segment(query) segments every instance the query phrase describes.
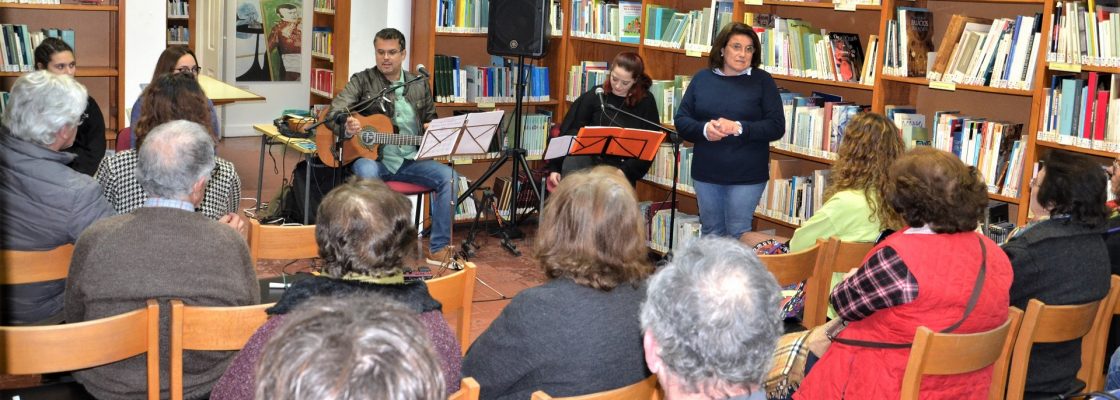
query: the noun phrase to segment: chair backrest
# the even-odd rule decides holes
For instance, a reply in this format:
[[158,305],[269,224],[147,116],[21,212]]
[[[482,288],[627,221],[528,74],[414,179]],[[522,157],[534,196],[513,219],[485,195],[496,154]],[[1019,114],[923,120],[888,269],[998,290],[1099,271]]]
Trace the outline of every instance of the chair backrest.
[[27,251],[5,250],[0,251],[0,284],[13,285],[57,280],[67,278],[70,263],[74,247],[71,243],[45,251]]
[[96,320],[51,326],[19,327],[0,326],[0,374],[21,375],[71,371],[100,366],[130,358],[142,354],[146,354],[148,399],[160,399],[159,370],[159,309],[155,300],[148,300],[146,307],[129,312]]
[[[817,296],[819,291],[814,289],[818,283],[812,278],[817,275],[816,270],[821,258],[826,256],[828,250],[827,243],[819,241],[811,247],[798,252],[778,255],[760,255],[759,259],[774,276],[782,287],[806,281],[807,283],[804,289],[804,305],[813,304],[819,301]],[[810,310],[805,307],[806,316],[803,320],[803,325],[808,328],[815,326],[809,323],[809,317],[816,321],[816,316],[810,315]]]
[[451,394],[448,398],[448,400],[478,400],[480,396],[480,385],[475,379],[468,377],[464,377],[461,381],[460,390]]
[[130,127],[125,127],[119,131],[114,142],[114,147],[117,152],[125,151],[131,149],[132,143],[132,132]]
[[442,312],[445,318],[455,316],[458,322],[453,325],[456,336],[459,340],[462,353],[465,354],[470,344],[470,331],[474,290],[477,268],[474,263],[467,262],[462,270],[452,274],[426,281],[430,295],[442,304]]
[[306,259],[318,257],[318,249],[315,237],[315,225],[295,226],[262,225],[255,219],[250,219],[250,229],[249,244],[252,260],[255,266],[258,259]]
[[[901,400],[919,399],[919,391],[923,375],[948,375],[961,374],[976,371],[994,364],[998,364],[1004,351],[1014,339],[1021,320],[1023,312],[1011,306],[1006,322],[995,328],[984,332],[965,334],[937,333],[923,326],[917,329],[902,383]],[[993,375],[992,383],[1002,380],[1004,377]]]
[[1082,353],[1081,368],[1078,374],[1078,378],[1086,383],[1085,391],[1099,391],[1104,389],[1104,374],[1106,361],[1108,357],[1105,353],[1114,309],[1120,297],[1120,276],[1112,275],[1110,282],[1110,289],[1107,296],[1102,300],[1090,331],[1082,340]]
[[171,300],[171,324],[170,387],[172,400],[181,400],[183,387],[183,350],[219,351],[240,350],[254,333],[265,323],[268,317],[264,311],[275,303],[268,304],[234,307],[214,307],[186,306],[179,300]]
[[652,375],[649,377],[636,383],[621,388],[590,394],[570,397],[556,398],[550,396],[544,392],[539,390],[532,393],[531,400],[547,400],[551,399],[564,400],[636,400],[655,399],[660,398],[658,387],[657,375]]
[[[806,286],[806,291],[812,290],[813,296],[806,295],[805,303],[803,325],[807,327],[818,326],[826,322],[833,273],[845,273],[854,268],[861,266],[863,260],[876,244],[872,242],[846,242],[834,237],[830,237],[822,249],[822,254],[816,277],[811,284]],[[812,296],[813,302],[808,301]],[[818,240],[819,245],[823,240]]]
[[1013,349],[1006,392],[1006,400],[1021,400],[1024,395],[1027,371],[1032,348],[1035,343],[1059,343],[1081,338],[1089,333],[1095,321],[1098,307],[1102,301],[1096,301],[1079,305],[1053,306],[1047,305],[1036,299],[1032,299],[1028,303],[1021,327],[1017,335]]

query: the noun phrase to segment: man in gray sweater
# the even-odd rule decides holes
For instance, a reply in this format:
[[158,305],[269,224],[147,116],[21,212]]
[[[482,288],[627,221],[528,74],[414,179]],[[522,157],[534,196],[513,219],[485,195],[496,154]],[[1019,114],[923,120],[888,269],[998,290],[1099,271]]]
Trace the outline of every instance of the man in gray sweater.
[[[136,177],[150,196],[143,207],[130,213],[98,221],[81,235],[76,245],[65,295],[66,321],[77,322],[102,318],[141,308],[149,298],[160,301],[160,378],[162,390],[166,393],[169,373],[169,299],[181,299],[188,305],[215,306],[239,306],[259,303],[259,289],[245,240],[234,230],[193,211],[201,201],[208,180],[215,165],[214,146],[204,127],[193,122],[174,121],[156,127],[146,138],[139,155]],[[123,361],[73,373],[76,379],[97,398],[143,398],[146,390],[145,359],[138,356]],[[188,399],[206,398],[212,385],[222,373],[234,352],[188,352],[184,356],[184,397]]]

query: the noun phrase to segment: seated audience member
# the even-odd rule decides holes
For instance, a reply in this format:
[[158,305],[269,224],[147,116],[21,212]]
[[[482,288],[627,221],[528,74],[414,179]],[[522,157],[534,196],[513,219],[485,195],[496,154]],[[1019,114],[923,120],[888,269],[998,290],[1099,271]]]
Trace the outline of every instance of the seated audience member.
[[[108,218],[94,224],[78,239],[66,288],[65,314],[68,322],[80,322],[117,315],[143,307],[148,299],[161,300],[160,338],[161,359],[166,360],[169,343],[169,299],[182,299],[185,304],[203,306],[241,306],[259,304],[259,287],[245,240],[234,231],[195,212],[215,164],[213,142],[203,125],[186,121],[174,121],[156,127],[147,137],[139,151],[136,176],[146,192],[151,194],[142,207],[129,214]],[[75,372],[74,376],[97,398],[143,398],[146,392],[145,357],[138,356],[123,361]],[[186,352],[183,364],[183,392],[186,399],[205,398],[235,352]],[[160,375],[162,387],[166,388],[169,371],[163,370]]]
[[425,334],[425,326],[412,308],[380,295],[367,294],[353,297],[319,297],[310,299],[286,317],[262,351],[255,399],[290,400],[304,399],[357,400],[377,399],[388,400],[442,400],[448,397],[438,355]]
[[[1104,237],[1109,254],[1112,274],[1120,276],[1120,155],[1106,168],[1109,178],[1109,187],[1111,191],[1110,195],[1113,199],[1106,203],[1109,210],[1108,229]],[[1120,317],[1114,316],[1110,328],[1106,354],[1112,355],[1106,384],[1106,388],[1110,390],[1120,389],[1120,352],[1116,352],[1120,347]]]
[[[105,155],[106,145],[106,129],[103,115],[99,106],[92,96],[87,96],[87,105],[81,117],[73,145],[63,150],[76,156],[69,166],[73,169],[83,174],[93,176],[100,162]],[[37,70],[44,70],[57,74],[64,74],[73,77],[77,69],[74,51],[66,42],[59,38],[47,37],[34,49],[35,66]]]
[[[68,75],[55,75],[43,70],[25,74],[14,82],[0,128],[0,245],[6,250],[40,251],[75,242],[81,233],[96,220],[113,215],[114,211],[104,198],[100,186],[91,178],[67,167],[75,155],[61,151],[70,146],[74,140],[88,96],[85,88]],[[64,279],[50,282],[0,286],[0,325],[49,324],[62,322]]]
[[318,206],[316,237],[320,257],[324,264],[322,275],[295,282],[269,311],[270,318],[249,340],[217,384],[211,396],[212,400],[252,398],[263,347],[293,311],[300,310],[311,297],[385,296],[402,303],[417,315],[437,353],[445,382],[443,386],[450,392],[458,390],[461,377],[461,349],[454,334],[441,313],[441,304],[430,296],[426,284],[416,281],[404,282],[405,262],[417,257],[417,233],[412,222],[411,205],[406,197],[392,191],[382,181],[354,179],[329,192]]
[[[149,85],[158,81],[163,77],[169,75],[182,75],[196,80],[201,71],[194,53],[189,47],[182,45],[174,45],[168,47],[160,54]],[[213,102],[206,98],[206,102],[210,112],[206,116],[208,123],[202,123],[211,129],[211,134],[216,138],[221,138],[221,126]],[[131,126],[135,127],[142,118],[142,110],[148,109],[145,99],[147,93],[145,89],[136,100],[131,109],[130,118]],[[136,149],[139,145],[139,140],[134,130],[129,147]]]
[[[952,154],[920,146],[898,159],[890,168],[882,199],[900,215],[908,227],[889,237],[872,249],[861,267],[851,271],[829,297],[845,327],[835,338],[825,353],[810,370],[793,399],[882,399],[898,397],[914,334],[920,325],[939,332],[955,326],[950,332],[961,334],[991,330],[1007,320],[1012,271],[1010,263],[997,244],[974,231],[987,203],[987,189],[974,167],[968,167]],[[924,377],[921,389],[924,398],[961,399],[986,399],[992,378],[992,367],[958,375]],[[978,296],[974,307],[968,311],[966,306],[974,295]],[[898,348],[875,348],[876,344],[893,344]]]
[[650,280],[646,301],[641,309],[641,324],[644,331],[645,360],[651,372],[656,374],[667,399],[715,399],[764,400],[767,396],[760,386],[768,370],[782,325],[778,313],[780,297],[778,283],[751,250],[733,240],[721,238],[700,238],[685,246],[670,263],[662,267]]
[[[195,79],[185,74],[168,74],[148,85],[143,96],[146,111],[134,122],[133,135],[141,146],[147,134],[157,126],[170,121],[181,119],[198,123],[209,129],[207,122],[211,111],[207,105],[205,96]],[[136,175],[137,151],[133,149],[117,153],[104,159],[94,177],[102,184],[107,199],[119,213],[127,213],[142,206],[148,195],[138,182]],[[232,163],[217,157],[215,171],[205,189],[204,197],[198,208],[199,212],[213,219],[219,219],[225,222],[236,219],[241,192],[241,183]],[[212,138],[216,138],[214,131],[207,131]]]
[[618,388],[638,382],[649,375],[642,358],[641,331],[638,321],[639,308],[645,293],[644,281],[653,270],[647,258],[645,225],[639,212],[634,191],[622,173],[615,167],[601,166],[566,176],[548,199],[542,212],[535,256],[549,278],[545,284],[520,292],[473,344],[464,360],[463,373],[479,381],[484,399],[527,399],[537,389],[554,396],[573,396]]
[[[1087,303],[1104,298],[1109,290],[1110,263],[1108,251],[1102,236],[1106,225],[1106,176],[1099,165],[1086,156],[1053,149],[1042,159],[1038,173],[1031,183],[1031,209],[1037,220],[1017,232],[1003,247],[1014,269],[1014,279],[1010,293],[1011,304],[1024,310],[1031,299],[1037,299],[1049,305],[1069,305]],[[1033,345],[1026,383],[1026,398],[1052,398],[1081,391],[1085,385],[1075,377],[1081,366],[1081,343],[1080,339],[1069,342]]]

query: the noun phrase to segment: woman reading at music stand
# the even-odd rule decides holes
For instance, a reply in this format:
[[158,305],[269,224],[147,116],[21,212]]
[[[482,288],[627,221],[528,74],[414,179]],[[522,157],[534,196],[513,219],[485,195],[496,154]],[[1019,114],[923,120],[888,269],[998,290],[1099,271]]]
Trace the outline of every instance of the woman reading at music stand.
[[[611,126],[638,129],[652,130],[657,128],[647,123],[610,109],[613,106],[654,122],[660,122],[656,102],[649,92],[652,80],[645,72],[643,59],[635,52],[623,52],[616,55],[610,65],[609,78],[603,84],[584,93],[573,103],[560,128],[561,134],[575,136],[584,126]],[[623,171],[632,186],[647,173],[651,165],[651,161],[613,156],[569,156],[551,160],[549,166],[552,171],[549,175],[547,183],[549,191],[554,190],[563,175],[595,165],[605,164],[617,167]],[[602,88],[601,94],[596,92]]]

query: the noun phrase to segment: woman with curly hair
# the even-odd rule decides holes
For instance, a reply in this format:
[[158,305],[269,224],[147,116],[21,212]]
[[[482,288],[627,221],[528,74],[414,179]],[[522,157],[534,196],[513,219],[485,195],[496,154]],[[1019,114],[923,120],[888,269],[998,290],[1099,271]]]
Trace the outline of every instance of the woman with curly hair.
[[826,200],[820,209],[795,232],[789,243],[791,252],[801,251],[815,244],[818,239],[835,236],[844,241],[859,242],[873,242],[884,229],[899,229],[903,223],[893,209],[883,203],[881,195],[887,183],[887,172],[890,166],[906,150],[894,122],[880,114],[862,113],[851,119],[844,129],[845,133],[839,148],[837,161],[832,166],[828,185],[824,196]]
[[321,275],[298,281],[285,291],[279,301],[266,311],[271,317],[250,339],[215,386],[210,398],[215,400],[228,399],[250,399],[254,397],[258,367],[265,345],[294,310],[298,310],[314,297],[348,298],[358,296],[384,296],[404,304],[416,314],[436,352],[448,392],[458,391],[460,382],[461,348],[441,312],[441,304],[431,296],[424,282],[404,280],[405,261],[417,258],[417,232],[411,217],[411,205],[406,197],[395,192],[379,180],[353,179],[328,193],[318,207],[315,232],[320,257],[324,265]]
[[[142,207],[149,196],[139,184],[135,174],[139,148],[148,132],[161,124],[176,120],[186,120],[197,123],[207,128],[209,135],[217,142],[217,136],[210,123],[212,110],[202,89],[192,75],[184,74],[165,74],[146,87],[142,96],[144,110],[133,127],[133,137],[136,141],[136,148],[117,153],[103,159],[94,177],[103,187],[105,197],[121,215]],[[237,215],[241,192],[241,182],[232,162],[217,157],[213,177],[208,181],[203,200],[196,210],[211,218],[225,222],[240,220]]]
[[520,292],[473,344],[464,360],[463,373],[476,379],[482,387],[482,399],[527,399],[536,389],[561,397],[592,393],[634,384],[648,376],[643,357],[642,334],[639,324],[639,307],[645,296],[645,281],[653,269],[647,258],[645,224],[639,211],[635,193],[621,171],[614,167],[600,166],[566,176],[548,199],[541,217],[535,257],[550,280],[544,284]]
[[[793,399],[875,399],[898,398],[912,340],[918,327],[923,326],[935,331],[965,334],[993,329],[1007,321],[1012,272],[1011,263],[996,243],[974,231],[988,201],[986,186],[974,167],[966,166],[955,155],[926,147],[920,147],[899,158],[890,168],[882,196],[884,205],[891,207],[905,222],[906,228],[888,237],[873,248],[861,267],[852,270],[830,296],[839,316],[838,325],[847,325],[833,339],[822,357],[813,365]],[[987,399],[993,368],[987,367],[970,373],[954,375],[923,377],[921,390],[925,399]]]
[[[1107,226],[1106,187],[1107,176],[1096,162],[1086,156],[1053,149],[1042,159],[1037,176],[1032,180],[1030,208],[1037,220],[1018,231],[1003,247],[1014,269],[1014,281],[1011,287],[1011,304],[1024,310],[1031,299],[1037,299],[1049,305],[1068,305],[1088,303],[1104,298],[1109,290],[1110,262],[1108,250],[1103,238]],[[1081,391],[1085,384],[1077,379],[1081,357],[1079,339],[1062,343],[1040,344],[1033,346],[1028,367],[1025,398],[1052,398]]]

